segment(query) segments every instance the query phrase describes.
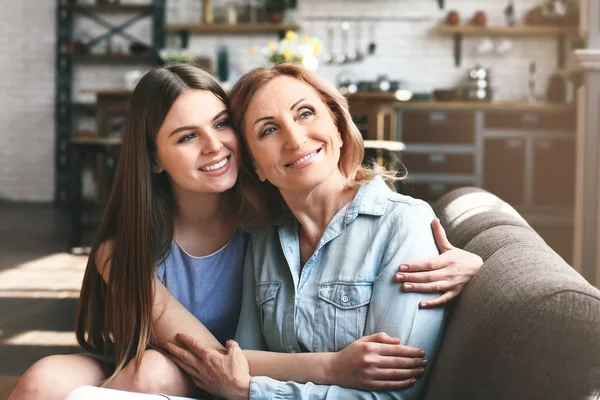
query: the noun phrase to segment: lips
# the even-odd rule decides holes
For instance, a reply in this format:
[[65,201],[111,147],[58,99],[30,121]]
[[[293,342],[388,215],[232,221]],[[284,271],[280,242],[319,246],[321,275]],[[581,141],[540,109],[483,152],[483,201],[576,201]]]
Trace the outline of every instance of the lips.
[[199,170],[205,172],[209,172],[216,171],[223,168],[228,164],[230,160],[230,156],[225,157],[220,160],[211,163],[199,168]]
[[306,153],[299,158],[287,164],[285,164],[285,167],[290,167],[294,165],[299,164],[317,155],[322,149],[323,148],[320,148],[316,150],[308,153]]

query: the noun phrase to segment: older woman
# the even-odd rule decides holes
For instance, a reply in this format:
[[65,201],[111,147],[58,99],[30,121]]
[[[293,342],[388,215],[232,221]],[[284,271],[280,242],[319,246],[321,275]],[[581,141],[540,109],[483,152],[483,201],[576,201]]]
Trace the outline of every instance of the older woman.
[[[393,281],[399,265],[416,260],[430,258],[438,254],[430,226],[434,213],[425,202],[395,193],[387,185],[394,177],[376,168],[370,169],[361,166],[363,155],[362,139],[349,114],[346,101],[333,86],[299,66],[281,65],[271,69],[257,69],[244,76],[233,89],[231,100],[233,122],[246,145],[246,152],[243,156],[242,188],[251,193],[250,188],[258,186],[264,194],[255,200],[270,221],[267,227],[252,236],[246,258],[242,312],[236,336],[242,348],[292,353],[338,351],[364,335],[382,331],[400,338],[403,344],[424,350],[429,364],[433,362],[442,330],[445,312],[443,308],[426,309],[419,306],[437,295],[405,292],[399,294]],[[235,342],[228,342],[228,353],[218,353],[182,336],[183,343],[203,360],[199,369],[197,357],[169,345],[170,350],[180,357],[179,364],[194,377],[196,383],[226,398],[344,398],[388,398],[417,399],[422,392],[425,379],[412,379],[406,388],[391,392],[365,392],[336,386],[278,381],[267,377],[251,377],[247,364]],[[389,365],[390,371],[399,365]]]

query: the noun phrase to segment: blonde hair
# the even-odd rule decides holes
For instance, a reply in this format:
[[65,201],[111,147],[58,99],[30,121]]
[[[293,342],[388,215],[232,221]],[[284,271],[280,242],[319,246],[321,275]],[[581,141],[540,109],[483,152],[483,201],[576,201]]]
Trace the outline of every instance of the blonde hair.
[[344,144],[340,151],[340,158],[338,164],[341,172],[347,179],[347,188],[354,188],[372,180],[376,176],[380,176],[391,186],[397,181],[402,179],[394,172],[377,165],[366,167],[362,165],[364,154],[364,146],[362,136],[352,119],[347,100],[332,83],[299,65],[293,64],[279,64],[270,68],[257,68],[244,75],[234,86],[230,95],[230,114],[234,128],[243,144],[242,149],[242,167],[239,177],[241,190],[256,209],[261,210],[256,222],[262,226],[260,219],[266,220],[272,216],[273,212],[279,210],[283,204],[283,200],[277,189],[268,182],[264,183],[259,181],[253,166],[253,162],[245,136],[244,127],[244,121],[245,113],[258,90],[277,77],[286,76],[296,79],[312,87],[319,95],[322,101],[327,105]]

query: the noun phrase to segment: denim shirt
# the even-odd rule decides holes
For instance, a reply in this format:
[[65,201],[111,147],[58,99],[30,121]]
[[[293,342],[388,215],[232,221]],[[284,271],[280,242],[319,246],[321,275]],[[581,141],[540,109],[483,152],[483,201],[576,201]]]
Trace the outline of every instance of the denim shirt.
[[[426,371],[431,369],[442,331],[445,308],[419,309],[418,302],[439,296],[435,294],[402,292],[400,285],[392,280],[401,263],[434,257],[439,254],[431,230],[434,214],[428,203],[392,192],[378,176],[359,188],[354,199],[337,213],[324,232],[314,253],[302,268],[300,259],[299,224],[291,213],[284,214],[277,222],[251,236],[245,260],[243,302],[236,338],[243,349],[265,350],[290,353],[305,352],[338,352],[362,336],[383,331],[401,339],[402,344],[425,349],[428,365]],[[252,377],[250,399],[418,399],[422,393],[425,377],[418,379],[414,387],[394,392],[366,392],[334,386],[279,381],[266,377]]]

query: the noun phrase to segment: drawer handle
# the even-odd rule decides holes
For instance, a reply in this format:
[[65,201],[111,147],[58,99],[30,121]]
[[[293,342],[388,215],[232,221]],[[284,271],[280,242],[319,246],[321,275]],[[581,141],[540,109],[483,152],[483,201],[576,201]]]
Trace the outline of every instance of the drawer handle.
[[429,155],[429,163],[432,164],[437,164],[437,165],[445,163],[446,159],[446,157],[444,154],[440,153],[434,153]]
[[429,114],[429,122],[432,124],[442,124],[446,122],[447,118],[446,113],[442,112],[432,112],[430,113]]
[[522,140],[518,139],[508,139],[506,142],[506,146],[510,148],[521,148],[523,147],[523,143]]
[[534,124],[538,122],[539,120],[539,115],[536,113],[525,113],[523,114],[522,115],[522,122],[525,123]]
[[446,185],[442,183],[432,183],[430,184],[429,185],[429,192],[433,194],[441,194],[445,192],[446,190]]

